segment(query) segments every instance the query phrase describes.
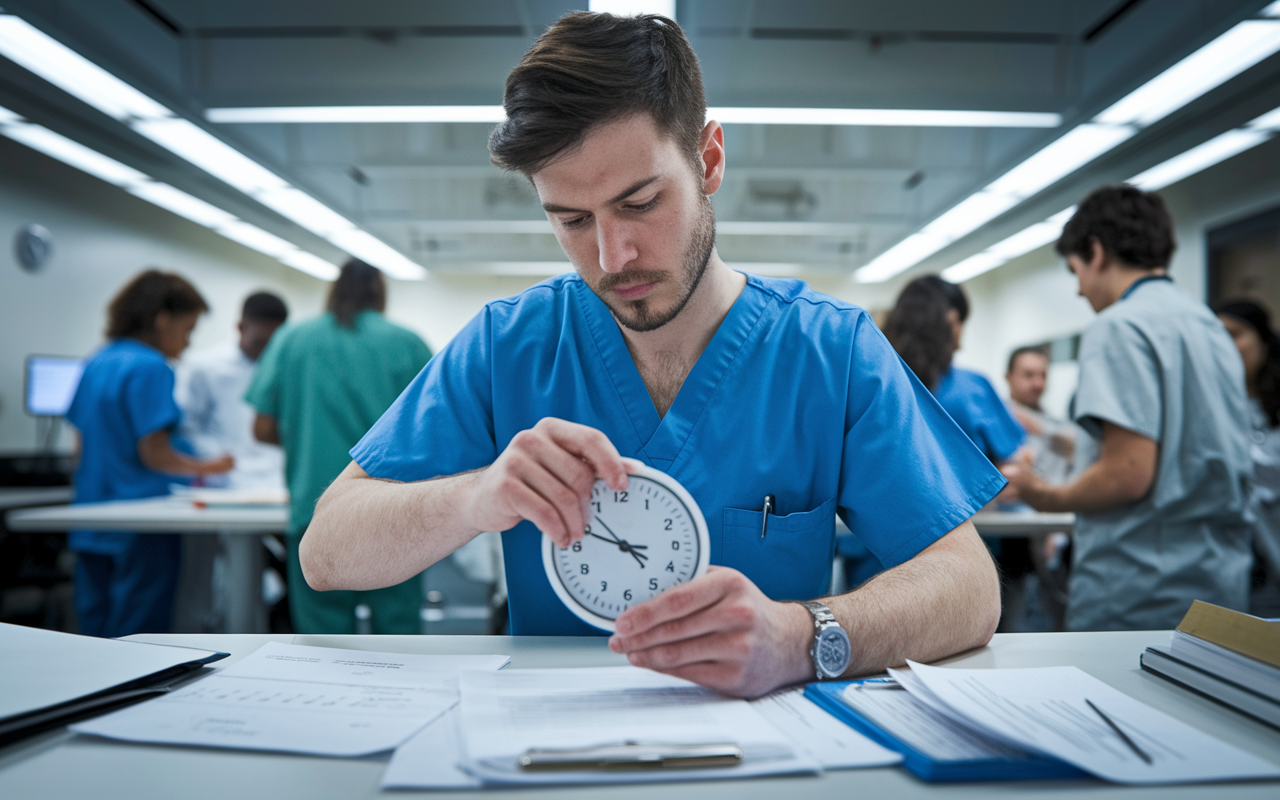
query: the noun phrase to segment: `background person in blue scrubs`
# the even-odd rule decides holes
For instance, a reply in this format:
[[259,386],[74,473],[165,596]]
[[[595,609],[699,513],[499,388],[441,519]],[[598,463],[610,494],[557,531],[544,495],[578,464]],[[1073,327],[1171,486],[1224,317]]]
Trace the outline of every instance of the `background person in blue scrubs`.
[[[874,672],[909,658],[931,660],[987,642],[999,616],[995,569],[969,519],[1005,482],[898,359],[864,310],[812,291],[800,281],[763,279],[733,271],[716,254],[714,214],[709,199],[724,179],[725,155],[722,127],[708,121],[697,60],[677,25],[663,17],[568,14],[540,38],[507,80],[506,119],[489,141],[494,162],[529,176],[576,274],[552,278],[515,297],[491,302],[424,370],[352,452],[354,460],[324,493],[300,547],[306,580],[317,589],[365,589],[394,584],[434,563],[484,531],[502,531],[514,634],[596,634],[556,600],[538,557],[543,534],[563,548],[583,536],[591,487],[598,476],[618,492],[627,487],[625,456],[674,475],[695,497],[709,524],[713,567],[708,574],[622,612],[609,646],[636,663],[739,695],[759,695],[783,684],[814,679],[814,619],[795,600],[817,599],[828,591],[837,512],[889,569],[852,594],[824,599],[853,642],[848,674]],[[762,499],[775,494],[779,507],[762,538]]]
[[[988,379],[979,373],[957,367],[952,362],[954,353],[960,349],[963,329],[969,315],[969,304],[962,289],[937,275],[926,275],[915,279],[904,287],[884,324],[885,335],[910,368],[934,394],[940,404],[990,461],[998,467],[1010,460],[1024,441],[1025,431],[1012,415]],[[1034,571],[1028,538],[985,538],[1000,568],[1002,593],[1001,631],[1014,630],[1024,613],[1023,592],[1025,577]],[[1012,504],[1017,501],[1007,494],[997,502]]]
[[[149,270],[138,275],[117,294],[108,307],[107,344],[89,359],[66,417],[79,433],[79,462],[75,475],[75,503],[144,498],[169,494],[169,484],[179,477],[224,473],[235,465],[230,455],[203,461],[174,450],[170,434],[180,422],[180,411],[174,399],[174,373],[165,359],[177,359],[188,346],[190,334],[207,305],[192,284],[175,274]],[[167,632],[170,628],[180,563],[179,535],[79,530],[70,532],[69,546],[77,555],[74,601],[81,633],[115,638],[141,632]]]

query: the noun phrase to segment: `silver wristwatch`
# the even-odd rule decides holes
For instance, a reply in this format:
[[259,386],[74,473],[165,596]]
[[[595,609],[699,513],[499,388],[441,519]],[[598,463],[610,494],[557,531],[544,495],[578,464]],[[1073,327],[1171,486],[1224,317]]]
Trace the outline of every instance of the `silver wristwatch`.
[[810,651],[816,675],[818,680],[839,678],[848,667],[851,660],[851,647],[849,638],[828,607],[820,602],[810,601],[799,603],[808,610],[814,620],[815,636]]

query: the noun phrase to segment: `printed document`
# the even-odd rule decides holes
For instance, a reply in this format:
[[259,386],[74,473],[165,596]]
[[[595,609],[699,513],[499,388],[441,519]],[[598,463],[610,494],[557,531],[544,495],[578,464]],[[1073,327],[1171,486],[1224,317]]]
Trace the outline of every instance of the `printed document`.
[[1007,743],[1058,758],[1108,780],[1122,783],[1149,784],[1280,778],[1280,767],[1207,735],[1182,722],[1133,699],[1075,667],[1008,669],[959,669],[935,667],[909,662],[915,680],[904,683],[909,692],[917,681],[929,691],[927,703],[940,703],[951,712],[950,716]]
[[361,756],[397,747],[456,703],[458,676],[462,670],[497,670],[509,663],[509,656],[408,655],[293,645],[272,642],[228,668],[159,698],[72,726],[73,731],[129,741],[282,751],[333,756]]
[[[793,744],[746,701],[733,699],[685,680],[634,667],[518,670],[501,673],[469,672],[462,675],[460,706],[463,769],[487,783],[609,783],[736,778],[763,775],[820,772],[820,764]],[[521,772],[516,759],[529,748],[578,748],[626,742],[673,744],[733,743],[744,751],[744,761],[734,766],[685,769],[652,769],[622,772]]]
[[903,760],[901,755],[878,744],[837,719],[805,697],[801,687],[778,691],[754,700],[749,703],[795,745],[809,754],[825,769],[859,768],[897,764]]

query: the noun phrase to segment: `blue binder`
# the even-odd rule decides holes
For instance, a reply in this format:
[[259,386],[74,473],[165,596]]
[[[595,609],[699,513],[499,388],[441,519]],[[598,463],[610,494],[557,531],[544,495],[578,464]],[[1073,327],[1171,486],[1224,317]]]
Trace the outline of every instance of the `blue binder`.
[[930,782],[1063,779],[1093,778],[1088,773],[1057,759],[1029,754],[1020,758],[991,758],[960,760],[938,760],[907,744],[844,702],[841,695],[846,688],[863,681],[844,681],[807,684],[805,690],[806,697],[841,721],[885,747],[902,754],[904,767],[922,780]]

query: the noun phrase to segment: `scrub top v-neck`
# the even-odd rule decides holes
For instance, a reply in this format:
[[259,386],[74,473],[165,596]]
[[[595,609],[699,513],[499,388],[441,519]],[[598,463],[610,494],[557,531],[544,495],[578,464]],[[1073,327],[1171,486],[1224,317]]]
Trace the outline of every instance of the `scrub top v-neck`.
[[[350,454],[373,477],[413,482],[491,465],[515,435],[548,416],[600,429],[622,454],[671,474],[689,490],[706,517],[711,540],[711,563],[738,569],[776,600],[812,599],[828,591],[837,512],[887,569],[907,560],[968,518],[1004,486],[1004,480],[899,360],[864,310],[809,290],[803,282],[751,276],[664,415],[659,415],[610,312],[577,275],[562,275],[515,296],[489,303],[424,370]],[[540,564],[541,533],[525,521],[502,534],[513,634],[599,634],[568,611],[555,595]],[[778,498],[767,538],[761,539],[763,497]]]

